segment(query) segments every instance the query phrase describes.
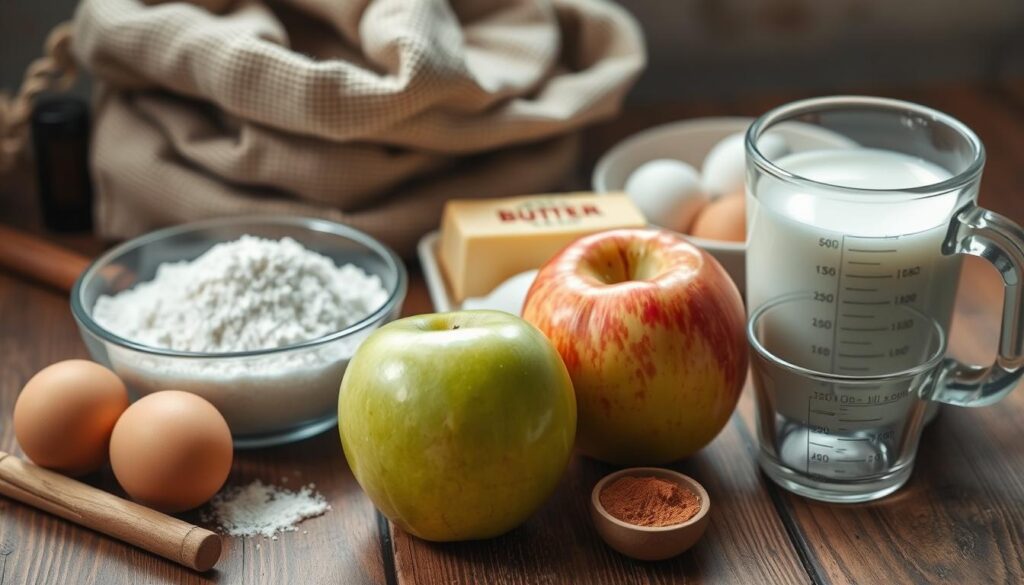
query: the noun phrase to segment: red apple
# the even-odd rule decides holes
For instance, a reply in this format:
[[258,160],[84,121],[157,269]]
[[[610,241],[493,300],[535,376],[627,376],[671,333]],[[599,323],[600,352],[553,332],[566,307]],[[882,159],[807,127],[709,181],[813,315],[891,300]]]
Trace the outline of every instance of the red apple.
[[541,268],[527,296],[522,316],[546,334],[560,353],[572,378],[578,405],[578,446],[588,456],[618,464],[662,464],[688,456],[709,443],[730,419],[744,383],[747,366],[747,347],[744,334],[745,312],[739,292],[721,265],[708,254],[672,232],[624,228],[583,237],[568,246]]

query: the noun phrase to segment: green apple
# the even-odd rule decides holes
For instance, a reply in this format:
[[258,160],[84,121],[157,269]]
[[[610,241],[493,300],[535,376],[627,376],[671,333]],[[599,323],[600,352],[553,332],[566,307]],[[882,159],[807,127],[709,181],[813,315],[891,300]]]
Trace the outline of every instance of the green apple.
[[339,425],[342,445],[353,474],[372,501],[393,523],[419,537],[436,542],[486,538],[503,534],[525,521],[552,494],[567,466],[576,432],[576,405],[571,379],[558,353],[540,331],[516,316],[498,311],[467,311],[409,317],[387,324],[366,338],[352,359],[342,381],[339,400]]

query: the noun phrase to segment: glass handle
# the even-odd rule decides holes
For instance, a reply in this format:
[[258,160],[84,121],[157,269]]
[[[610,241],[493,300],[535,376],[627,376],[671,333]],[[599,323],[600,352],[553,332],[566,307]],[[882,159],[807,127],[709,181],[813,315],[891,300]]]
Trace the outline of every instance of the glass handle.
[[972,407],[989,405],[1002,399],[1013,389],[1024,371],[1024,282],[1024,229],[1006,217],[979,207],[972,203],[959,211],[952,221],[943,249],[943,254],[968,254],[986,259],[1000,272],[1004,285],[1003,307],[998,352],[995,362],[989,366],[968,365],[947,357],[931,398],[944,403]]

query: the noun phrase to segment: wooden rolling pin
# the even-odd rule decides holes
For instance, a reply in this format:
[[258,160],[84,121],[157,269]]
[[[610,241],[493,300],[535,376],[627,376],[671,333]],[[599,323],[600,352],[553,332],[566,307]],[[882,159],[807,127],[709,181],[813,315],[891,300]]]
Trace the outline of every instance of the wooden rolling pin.
[[22,460],[0,450],[0,493],[11,498],[113,537],[198,571],[206,571],[213,567],[219,559],[222,547],[221,538],[215,533],[124,499]]
[[70,291],[76,279],[91,261],[85,257],[32,235],[0,225],[0,269],[6,269],[16,272],[57,288],[66,292]]

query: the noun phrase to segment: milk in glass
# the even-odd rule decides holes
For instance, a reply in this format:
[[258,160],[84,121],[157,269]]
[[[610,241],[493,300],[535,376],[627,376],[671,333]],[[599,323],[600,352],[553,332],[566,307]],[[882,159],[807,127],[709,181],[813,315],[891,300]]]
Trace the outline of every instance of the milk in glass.
[[[851,376],[889,373],[923,362],[928,349],[922,320],[911,319],[902,307],[911,306],[933,317],[948,331],[961,264],[960,256],[944,256],[940,251],[959,192],[923,198],[895,190],[938,184],[952,176],[945,169],[922,159],[892,151],[860,148],[795,152],[774,162],[779,168],[822,185],[782,182],[765,175],[748,195],[747,303],[750,310],[784,294],[804,293],[815,302],[798,304],[799,310],[775,316],[766,330],[766,347],[785,361],[814,370]],[[795,452],[776,454],[783,459],[806,460],[808,472],[823,475],[855,472],[855,466],[834,466],[839,456],[859,465],[859,473],[869,474],[882,463],[867,449],[869,441],[894,438],[885,429],[900,424],[914,400],[911,396],[890,394],[884,387],[844,396],[842,387],[825,389],[795,377],[791,388],[778,388],[770,399],[779,414],[801,431],[794,437]],[[871,190],[853,193],[837,190],[828,185]]]

